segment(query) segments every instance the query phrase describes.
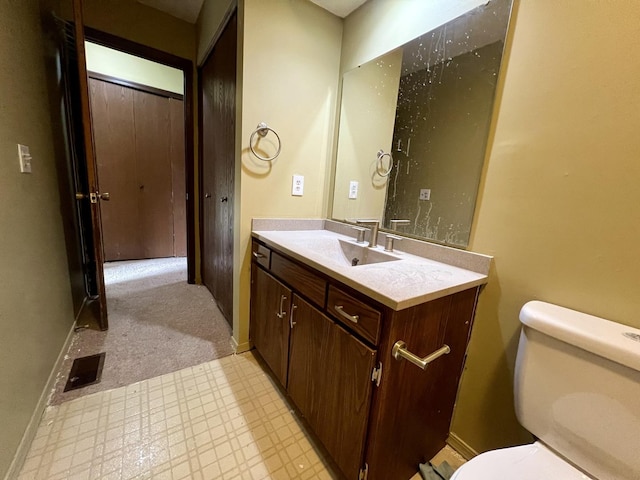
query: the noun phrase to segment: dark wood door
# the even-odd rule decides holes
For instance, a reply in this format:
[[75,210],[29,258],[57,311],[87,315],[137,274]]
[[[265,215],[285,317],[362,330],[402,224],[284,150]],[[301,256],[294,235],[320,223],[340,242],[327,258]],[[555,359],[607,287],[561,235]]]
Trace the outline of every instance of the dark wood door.
[[[86,174],[86,191],[75,191],[76,199],[84,205],[88,205],[91,228],[91,237],[90,251],[84,252],[90,259],[89,263],[93,265],[92,271],[87,272],[87,280],[88,284],[95,283],[95,294],[98,298],[93,303],[99,327],[105,331],[108,327],[108,319],[103,266],[104,262],[101,223],[101,209],[102,193],[99,188],[92,126],[86,61],[83,13],[81,0],[73,0],[75,51],[77,59],[78,81],[76,94],[79,98],[82,126],[82,134],[74,147],[81,149],[84,154],[82,169]],[[84,208],[80,207],[79,211],[82,216],[81,223],[90,223],[84,212]]]
[[253,264],[252,280],[250,336],[255,347],[284,387],[287,383],[287,369],[290,329],[289,318],[291,309],[292,293],[289,289],[255,264]]
[[98,173],[101,188],[110,193],[111,200],[102,206],[102,225],[105,261],[182,256],[186,256],[186,224],[183,109],[182,101],[95,78],[91,78],[89,83]]
[[217,301],[219,307],[227,321],[232,325],[233,287],[233,220],[235,156],[236,106],[235,97],[236,69],[237,21],[234,13],[200,71],[202,168],[201,209],[202,214],[201,229],[202,274],[204,283]]
[[292,309],[294,315],[291,335],[288,382],[288,393],[312,427],[343,473],[348,478],[356,479],[362,465],[367,423],[370,409],[373,384],[370,377],[375,364],[376,352],[364,344],[298,296],[294,294]]
[[143,258],[141,249],[139,209],[137,203],[139,185],[136,178],[135,129],[133,90],[126,87],[90,78],[90,92],[97,164],[100,183],[111,196],[109,203],[104,205],[102,211],[102,221],[104,244],[105,261]]

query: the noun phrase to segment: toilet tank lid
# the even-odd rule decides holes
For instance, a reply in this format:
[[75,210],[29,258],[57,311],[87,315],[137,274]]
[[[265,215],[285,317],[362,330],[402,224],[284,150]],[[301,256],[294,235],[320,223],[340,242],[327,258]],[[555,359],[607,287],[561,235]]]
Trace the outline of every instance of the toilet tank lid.
[[633,369],[640,371],[640,329],[635,328],[545,302],[537,301],[530,301],[523,306],[520,312],[520,321],[526,326],[552,337]]

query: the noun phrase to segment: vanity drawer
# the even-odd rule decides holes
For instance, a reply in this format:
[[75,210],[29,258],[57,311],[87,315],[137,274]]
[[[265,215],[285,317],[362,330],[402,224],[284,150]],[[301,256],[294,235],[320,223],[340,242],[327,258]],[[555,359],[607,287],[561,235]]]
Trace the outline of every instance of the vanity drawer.
[[274,252],[272,252],[270,269],[273,274],[292,287],[320,307],[324,307],[327,283],[326,281],[305,268],[289,260]]
[[255,261],[260,265],[268,269],[269,269],[270,265],[271,251],[270,249],[254,241],[252,244],[252,256]]
[[377,345],[379,340],[381,324],[381,313],[377,310],[330,284],[327,305],[327,310],[332,316],[358,333],[368,340]]

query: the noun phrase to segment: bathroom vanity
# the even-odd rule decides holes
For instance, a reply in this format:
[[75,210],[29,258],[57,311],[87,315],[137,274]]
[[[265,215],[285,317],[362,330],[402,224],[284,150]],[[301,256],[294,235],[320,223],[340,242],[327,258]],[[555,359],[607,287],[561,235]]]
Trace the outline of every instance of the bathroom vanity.
[[[380,246],[368,252],[366,247],[356,243],[347,225],[321,220],[291,222],[254,220],[252,244],[251,337],[254,346],[286,393],[347,479],[409,479],[417,470],[418,464],[428,460],[444,446],[447,437],[480,286],[486,282],[490,257],[429,245],[425,248],[433,253],[434,249],[455,262],[472,265],[474,271],[402,251],[385,253]],[[397,341],[404,341],[407,349],[421,358],[448,345],[451,353],[437,358],[424,370],[402,358],[396,360],[392,354]],[[407,247],[420,249],[406,239]]]

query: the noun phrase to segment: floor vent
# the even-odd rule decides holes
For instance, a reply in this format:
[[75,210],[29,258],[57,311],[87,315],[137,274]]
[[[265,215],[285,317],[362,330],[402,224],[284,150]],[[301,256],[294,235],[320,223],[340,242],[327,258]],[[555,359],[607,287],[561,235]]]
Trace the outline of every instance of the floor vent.
[[71,369],[64,391],[72,390],[95,384],[100,382],[106,352],[102,352],[102,353],[94,355],[78,358],[74,360]]

